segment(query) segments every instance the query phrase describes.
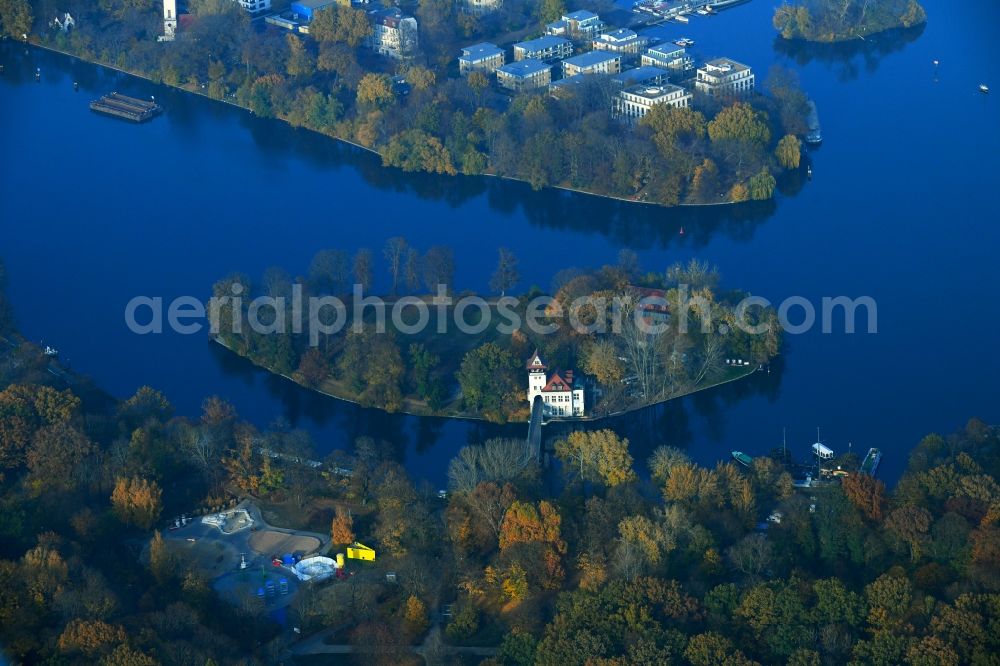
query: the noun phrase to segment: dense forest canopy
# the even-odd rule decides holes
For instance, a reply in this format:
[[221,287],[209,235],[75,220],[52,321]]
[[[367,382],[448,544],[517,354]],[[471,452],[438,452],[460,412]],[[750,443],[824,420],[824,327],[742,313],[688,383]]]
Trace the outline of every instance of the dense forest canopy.
[[800,0],[783,4],[776,10],[773,21],[775,27],[785,39],[801,39],[820,42],[834,42],[854,39],[896,28],[909,28],[926,22],[926,12],[917,0]]

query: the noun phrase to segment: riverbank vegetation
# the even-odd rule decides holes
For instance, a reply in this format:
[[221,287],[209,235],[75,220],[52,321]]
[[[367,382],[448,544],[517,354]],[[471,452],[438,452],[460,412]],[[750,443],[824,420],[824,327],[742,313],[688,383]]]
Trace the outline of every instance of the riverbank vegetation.
[[[81,0],[2,0],[4,30],[18,38],[26,21],[32,38],[47,46],[249,108],[260,117],[280,117],[293,124],[377,150],[387,167],[444,174],[488,174],[524,180],[534,187],[561,186],[601,195],[663,204],[735,202],[773,197],[775,176],[794,167],[773,153],[784,138],[786,152],[792,138],[804,132],[804,97],[796,87],[781,94],[754,93],[739,103],[696,94],[692,108],[675,109],[661,105],[634,129],[611,118],[612,101],[617,89],[607,76],[591,76],[572,93],[555,100],[545,91],[512,96],[480,73],[459,78],[453,64],[461,46],[506,34],[514,38],[536,33],[542,17],[526,2],[509,2],[495,15],[476,18],[458,12],[452,2],[402,3],[420,20],[421,51],[405,63],[378,56],[359,45],[370,30],[362,10],[338,7],[318,11],[310,36],[297,36],[261,23],[252,24],[236,3],[213,0],[192,1],[176,42],[157,43],[162,28],[159,4],[151,0],[106,0],[98,4]],[[71,11],[77,24],[68,34],[47,25],[57,11]],[[558,16],[559,8],[542,6],[541,14]]]
[[[225,299],[218,313],[218,342],[257,364],[324,393],[388,411],[481,418],[491,421],[528,420],[526,361],[537,349],[551,369],[575,370],[587,379],[587,415],[603,416],[653,404],[743,376],[774,358],[780,351],[780,328],[772,309],[751,307],[738,322],[741,292],[720,290],[718,271],[704,264],[673,265],[663,272],[643,272],[633,252],[622,252],[617,263],[594,270],[568,269],[558,273],[549,294],[536,287],[506,300],[496,298],[518,285],[517,258],[502,247],[490,285],[495,293],[479,307],[457,305],[473,293],[453,291],[454,259],[449,247],[431,247],[423,253],[399,236],[388,240],[381,254],[391,287],[381,315],[349,290],[352,282],[371,294],[376,266],[372,251],[363,248],[352,257],[337,249],[318,252],[306,277],[293,280],[284,270],[273,268],[256,284],[238,274],[215,283],[213,296]],[[307,325],[296,331],[293,293],[299,289],[303,303],[311,297],[335,296],[346,306],[340,330],[312,335]],[[441,285],[452,304],[437,305],[433,298]],[[331,308],[320,319],[325,326],[336,319]],[[421,327],[417,303],[430,315]],[[251,307],[259,326],[249,326]],[[242,295],[239,304],[228,297],[237,292]],[[738,367],[726,360],[742,359]]]
[[776,9],[773,21],[774,26],[785,39],[799,39],[817,42],[834,42],[847,41],[898,28],[909,28],[923,24],[926,20],[926,12],[917,0],[881,0],[877,2],[866,0],[799,0],[791,3],[787,2]]
[[[449,468],[449,491],[445,497],[411,480],[398,462],[397,444],[360,438],[352,451],[334,451],[314,466],[309,435],[283,427],[259,432],[218,397],[206,400],[202,415],[176,416],[165,396],[145,387],[126,401],[108,401],[47,371],[49,362],[37,348],[0,346],[0,644],[18,663],[117,664],[294,664],[295,641],[319,631],[366,664],[416,663],[415,648],[431,663],[461,663],[455,647],[470,646],[493,652],[485,663],[502,665],[667,664],[988,664],[1000,648],[994,627],[1000,620],[1000,431],[974,419],[952,436],[929,435],[912,451],[906,473],[891,493],[879,480],[856,474],[801,493],[775,454],[741,468],[728,461],[706,469],[666,443],[647,460],[648,476],[637,474],[628,443],[612,431],[572,432],[549,444],[565,476],[555,493],[522,439],[475,442],[459,452]],[[252,495],[270,518],[287,515],[290,527],[329,531],[338,546],[357,538],[378,551],[376,563],[348,563],[353,577],[302,588],[279,627],[255,598],[239,606],[222,601],[195,562],[177,556],[156,533],[172,516],[225,506]]]

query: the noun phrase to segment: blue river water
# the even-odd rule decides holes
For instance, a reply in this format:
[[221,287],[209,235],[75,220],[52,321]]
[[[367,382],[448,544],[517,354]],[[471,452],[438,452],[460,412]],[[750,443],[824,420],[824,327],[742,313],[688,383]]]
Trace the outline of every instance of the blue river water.
[[[783,427],[793,452],[803,456],[817,433],[836,451],[880,446],[886,454],[879,474],[891,482],[903,471],[908,450],[926,433],[952,431],[973,416],[998,423],[1000,359],[993,346],[1000,317],[995,301],[999,134],[995,99],[976,90],[981,81],[1000,86],[1000,45],[994,37],[1000,6],[927,0],[927,27],[833,47],[790,45],[777,40],[769,23],[774,4],[757,0],[716,15],[662,28],[674,36],[692,37],[699,57],[726,55],[753,66],[760,82],[775,62],[796,70],[819,109],[826,143],[810,153],[814,178],[785,188],[772,206],[674,210],[620,203],[486,178],[445,178],[382,169],[376,157],[277,122],[262,121],[234,108],[7,41],[0,49],[0,255],[7,265],[18,323],[25,336],[59,348],[65,360],[120,397],[147,383],[166,393],[181,414],[197,414],[205,396],[220,394],[261,427],[280,420],[311,431],[321,454],[367,435],[392,443],[413,475],[442,484],[448,461],[460,446],[497,433],[522,434],[524,426],[497,428],[456,421],[387,415],[313,394],[255,368],[196,335],[135,336],[124,326],[123,307],[134,295],[207,297],[212,283],[233,270],[259,277],[269,265],[303,275],[314,252],[324,247],[380,249],[388,237],[400,234],[421,250],[439,243],[455,248],[458,286],[484,291],[500,244],[512,248],[520,260],[521,286],[549,285],[558,269],[614,262],[620,248],[633,248],[650,271],[694,257],[719,266],[725,284],[779,302],[798,295],[819,306],[823,296],[873,297],[878,305],[878,334],[844,334],[842,320],[833,321],[834,332],[790,335],[785,353],[769,373],[611,422],[631,438],[637,461],[660,443],[681,446],[706,465],[727,457],[733,448],[759,455],[780,444]],[[158,97],[167,113],[150,124],[136,126],[90,113],[86,102],[111,90]]]

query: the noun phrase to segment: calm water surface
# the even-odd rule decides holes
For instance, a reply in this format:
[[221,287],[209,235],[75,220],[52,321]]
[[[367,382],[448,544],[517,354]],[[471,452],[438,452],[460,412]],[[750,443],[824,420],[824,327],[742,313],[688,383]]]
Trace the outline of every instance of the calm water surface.
[[[461,422],[387,415],[318,396],[260,371],[195,335],[134,336],[124,327],[123,305],[135,295],[208,295],[212,282],[234,270],[258,276],[272,264],[303,275],[314,252],[325,247],[379,249],[387,237],[401,234],[422,249],[438,243],[454,247],[460,286],[485,290],[498,245],[512,247],[521,260],[522,286],[548,285],[557,269],[614,262],[619,248],[634,248],[650,270],[695,257],[720,266],[725,284],[779,301],[797,294],[818,303],[823,296],[870,296],[878,300],[878,335],[790,335],[787,352],[770,374],[646,411],[612,424],[632,437],[637,460],[661,442],[686,447],[697,460],[710,464],[736,448],[758,455],[779,444],[785,426],[790,446],[803,454],[821,425],[823,439],[835,449],[883,447],[882,477],[898,478],[908,450],[926,432],[952,430],[973,416],[1000,423],[997,383],[1000,360],[993,343],[1000,319],[995,300],[995,255],[1000,236],[995,209],[1000,141],[995,100],[975,90],[981,81],[1000,87],[1000,46],[994,36],[1000,10],[995,3],[927,2],[927,28],[833,48],[790,46],[777,41],[769,24],[773,3],[757,0],[720,15],[666,28],[667,34],[694,38],[699,56],[727,55],[751,65],[762,79],[774,62],[794,68],[819,107],[826,143],[812,154],[814,181],[790,185],[772,206],[674,211],[605,201],[487,179],[414,176],[380,168],[378,160],[315,135],[63,57],[4,43],[0,50],[0,197],[0,253],[8,267],[19,326],[28,337],[56,346],[73,366],[121,397],[147,383],[165,392],[182,414],[197,414],[204,396],[217,394],[234,403],[243,416],[263,426],[281,420],[312,431],[321,454],[367,434],[393,443],[412,472],[441,484],[447,461],[460,446],[498,431]],[[151,124],[135,126],[90,113],[87,101],[110,90],[158,97],[168,112]],[[42,67],[42,83],[34,83],[34,68]]]

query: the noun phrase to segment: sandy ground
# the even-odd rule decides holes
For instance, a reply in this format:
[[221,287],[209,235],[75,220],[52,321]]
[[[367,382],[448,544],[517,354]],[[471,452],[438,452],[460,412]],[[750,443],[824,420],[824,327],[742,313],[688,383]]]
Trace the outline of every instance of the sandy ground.
[[321,542],[316,537],[308,536],[300,536],[268,530],[262,530],[251,535],[249,539],[249,545],[256,553],[267,556],[298,552],[309,553],[319,548]]

